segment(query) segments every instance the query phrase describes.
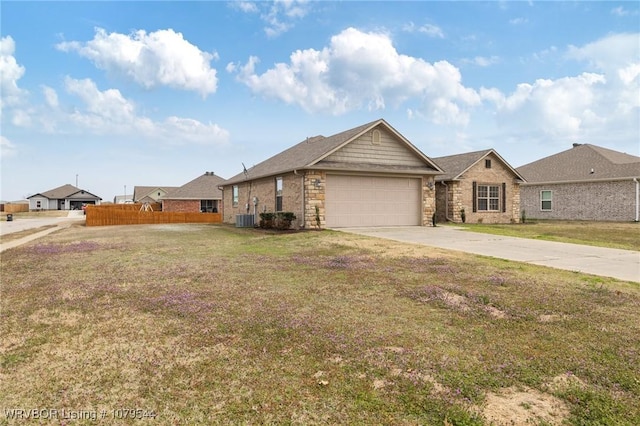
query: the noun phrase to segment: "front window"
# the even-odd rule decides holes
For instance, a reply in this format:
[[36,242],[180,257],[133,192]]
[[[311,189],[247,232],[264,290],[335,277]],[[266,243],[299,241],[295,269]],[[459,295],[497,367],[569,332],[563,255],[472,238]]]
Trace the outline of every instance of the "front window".
[[282,198],[283,192],[283,182],[281,177],[277,177],[276,180],[276,205],[275,209],[278,213],[279,212],[283,210],[283,196]]
[[233,205],[233,206],[237,206],[239,201],[239,192],[237,184],[232,187]]
[[36,208],[40,209],[41,207],[41,201],[37,200],[36,203]]
[[552,191],[548,190],[544,190],[540,192],[541,206],[541,210],[552,210]]
[[499,211],[500,189],[498,185],[477,185],[477,201],[478,211]]
[[200,207],[201,212],[206,213],[217,213],[217,200],[201,200],[201,209]]

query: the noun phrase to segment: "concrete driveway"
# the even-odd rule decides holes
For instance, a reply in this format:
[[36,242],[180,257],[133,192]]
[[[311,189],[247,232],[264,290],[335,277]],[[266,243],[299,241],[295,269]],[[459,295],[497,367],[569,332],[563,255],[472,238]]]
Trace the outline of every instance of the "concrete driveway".
[[478,233],[450,226],[439,226],[437,227],[394,227],[372,228],[341,228],[336,230],[356,234],[436,247],[504,259],[518,261],[572,271],[576,271],[596,275],[616,278],[622,280],[640,282],[640,252],[546,241]]
[[31,229],[35,229],[47,226],[52,226],[49,228],[29,235],[22,238],[4,242],[0,242],[0,252],[26,243],[63,228],[69,227],[74,223],[82,222],[86,219],[82,211],[69,211],[68,215],[64,217],[50,217],[34,218],[14,217],[14,221],[8,222],[4,221],[0,222],[0,236],[4,236],[10,234]]

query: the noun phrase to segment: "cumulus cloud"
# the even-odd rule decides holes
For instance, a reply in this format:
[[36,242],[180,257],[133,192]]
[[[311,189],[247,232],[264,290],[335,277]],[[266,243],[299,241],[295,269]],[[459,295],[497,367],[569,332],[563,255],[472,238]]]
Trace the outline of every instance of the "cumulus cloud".
[[222,144],[227,142],[229,138],[228,131],[212,123],[207,124],[191,119],[172,116],[162,121],[155,121],[150,118],[138,115],[135,104],[124,97],[119,90],[111,89],[100,91],[94,82],[89,79],[78,80],[67,77],[65,81],[66,91],[81,101],[66,118],[78,128],[96,134],[137,134],[152,140],[170,144],[196,143],[201,144]]
[[228,64],[227,71],[236,73],[238,81],[244,83],[253,93],[299,106],[309,112],[324,112],[339,114],[362,108],[373,110],[383,109],[389,104],[397,106],[409,99],[418,99],[427,117],[439,124],[466,124],[469,119],[469,109],[480,104],[481,98],[476,91],[463,85],[461,74],[457,68],[446,61],[441,61],[431,64],[421,59],[401,54],[396,50],[388,34],[372,32],[366,33],[353,28],[349,28],[332,37],[329,45],[321,50],[309,49],[296,51],[291,54],[289,63],[278,63],[260,75],[255,71],[260,59],[251,56],[246,64]]
[[11,36],[0,38],[0,109],[4,109],[5,107],[18,105],[26,92],[18,86],[18,82],[25,72],[25,68],[18,64],[14,56],[15,52],[15,42]]
[[305,17],[310,12],[310,3],[306,0],[277,0],[273,2],[255,2],[237,1],[230,3],[231,7],[244,13],[259,14],[261,20],[265,23],[264,32],[269,38],[274,38],[288,31],[295,26],[295,22]]
[[17,153],[17,148],[9,139],[4,136],[0,135],[0,158],[7,158],[15,156]]
[[182,90],[195,91],[204,97],[217,91],[217,82],[216,69],[210,68],[210,62],[217,58],[217,54],[202,51],[196,46],[184,39],[183,35],[170,29],[147,33],[143,29],[130,34],[108,33],[103,29],[97,28],[93,39],[84,43],[76,41],[63,42],[56,45],[57,49],[66,52],[74,51],[93,62],[97,67],[115,75],[123,76],[149,89],[159,86],[166,86]]

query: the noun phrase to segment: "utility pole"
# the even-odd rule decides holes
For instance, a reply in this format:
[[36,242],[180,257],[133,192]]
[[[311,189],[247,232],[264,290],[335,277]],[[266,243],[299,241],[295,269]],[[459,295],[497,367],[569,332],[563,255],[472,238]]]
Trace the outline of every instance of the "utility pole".
[[76,174],[76,183],[75,184],[77,188],[78,186],[78,174]]

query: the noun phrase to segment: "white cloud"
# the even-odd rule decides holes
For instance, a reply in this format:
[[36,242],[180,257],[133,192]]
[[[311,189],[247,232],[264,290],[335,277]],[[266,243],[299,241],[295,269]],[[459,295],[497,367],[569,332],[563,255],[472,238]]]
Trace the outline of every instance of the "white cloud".
[[584,61],[588,61],[592,66],[601,71],[610,72],[640,62],[640,33],[628,33],[626,34],[613,34],[581,47],[569,46],[567,54],[568,58]]
[[509,20],[509,24],[514,25],[522,25],[528,23],[528,19],[524,18],[515,18]]
[[421,33],[426,34],[431,37],[441,38],[445,38],[444,33],[441,28],[435,25],[431,24],[426,24],[419,27],[412,22],[403,26],[403,30],[410,33],[417,32]]
[[242,12],[253,14],[259,13],[260,19],[265,23],[264,32],[270,38],[274,38],[288,31],[295,26],[295,21],[302,19],[309,13],[311,6],[307,0],[276,0],[272,2],[257,2],[235,1],[230,3],[231,7]]
[[17,148],[9,139],[4,136],[0,135],[0,158],[7,158],[15,156],[18,152]]
[[480,56],[476,56],[475,58],[469,59],[463,59],[462,62],[465,63],[472,64],[481,67],[487,67],[497,63],[499,63],[500,59],[498,56],[484,57]]
[[479,105],[481,100],[477,92],[462,85],[460,71],[448,62],[442,61],[431,64],[421,59],[398,53],[388,35],[381,33],[365,33],[353,28],[349,28],[331,38],[330,45],[319,51],[314,49],[298,50],[291,54],[289,63],[279,63],[262,74],[256,74],[257,57],[251,57],[245,65],[228,65],[227,70],[237,73],[237,79],[249,87],[253,93],[299,106],[309,112],[326,112],[338,114],[362,108],[373,110],[385,108],[387,104],[397,106],[409,99],[417,99],[422,102],[425,113],[432,121],[442,124],[467,124],[469,117],[469,108]]
[[18,87],[18,80],[25,74],[25,68],[18,64],[14,56],[15,52],[15,42],[11,36],[0,38],[0,111],[6,107],[14,106],[20,104],[22,98],[28,92]]
[[636,14],[638,13],[633,13],[628,10],[627,10],[621,6],[620,6],[613,8],[610,13],[613,15],[619,16],[621,17],[628,16],[632,14]]
[[142,29],[129,35],[114,33],[107,34],[104,29],[96,28],[96,33],[93,39],[85,43],[75,41],[59,43],[56,47],[65,52],[74,51],[90,60],[99,68],[113,74],[126,77],[147,88],[166,86],[200,93],[204,97],[217,91],[216,70],[210,67],[210,61],[217,58],[217,53],[204,52],[184,39],[182,34],[169,29],[148,33]]
[[136,105],[124,97],[118,89],[99,90],[95,83],[89,79],[74,79],[66,76],[64,83],[65,91],[76,100],[75,104],[61,105],[55,90],[49,87],[43,87],[45,102],[44,106],[27,111],[15,110],[13,125],[26,127],[36,123],[45,131],[52,134],[82,134],[130,137],[168,145],[181,145],[190,143],[206,145],[219,145],[229,142],[229,132],[216,124],[200,122],[194,119],[171,116],[165,119],[157,120],[139,114]]
[[57,108],[59,105],[58,97],[56,91],[53,89],[47,86],[43,86],[42,88],[44,97],[45,97],[45,101],[47,105],[48,106],[52,108]]

